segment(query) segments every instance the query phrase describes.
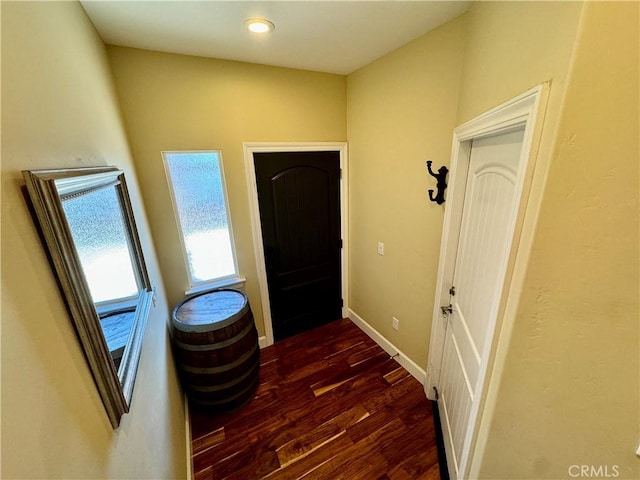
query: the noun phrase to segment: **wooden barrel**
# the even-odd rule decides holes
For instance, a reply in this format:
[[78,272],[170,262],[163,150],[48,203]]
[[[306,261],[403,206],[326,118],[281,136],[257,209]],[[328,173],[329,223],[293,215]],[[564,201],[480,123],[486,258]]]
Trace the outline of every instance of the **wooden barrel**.
[[239,291],[231,289],[220,289],[187,298],[174,309],[172,317],[172,338],[178,370],[184,390],[191,401],[199,405],[224,409],[234,408],[251,400],[259,383],[259,356],[258,337],[253,317],[246,295]]
[[135,317],[135,307],[131,307],[104,313],[100,317],[100,322],[105,339],[115,365],[116,370],[119,368],[125,348],[129,338]]

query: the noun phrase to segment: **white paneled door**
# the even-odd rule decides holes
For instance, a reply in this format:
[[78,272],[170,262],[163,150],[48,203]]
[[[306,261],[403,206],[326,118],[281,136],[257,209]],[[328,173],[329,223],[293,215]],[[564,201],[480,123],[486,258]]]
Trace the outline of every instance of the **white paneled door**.
[[468,435],[469,419],[482,387],[480,377],[487,365],[495,320],[503,284],[513,229],[513,220],[518,201],[518,180],[521,166],[524,126],[517,130],[472,140],[458,243],[455,255],[453,278],[450,292],[450,305],[442,310],[447,319],[439,383],[439,404],[450,472],[453,478],[458,478],[459,469]]

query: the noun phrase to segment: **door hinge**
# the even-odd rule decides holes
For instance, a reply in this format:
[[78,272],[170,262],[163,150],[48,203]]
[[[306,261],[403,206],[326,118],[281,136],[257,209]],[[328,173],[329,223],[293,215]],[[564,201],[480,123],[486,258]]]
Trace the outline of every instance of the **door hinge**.
[[455,296],[456,294],[455,286],[452,286],[449,291],[449,293],[451,296]]
[[442,314],[446,317],[453,313],[453,308],[452,304],[448,304],[450,305],[440,307],[441,309]]
[[344,305],[344,301],[341,297],[340,302],[340,307],[341,309]]
[[340,239],[340,247],[342,250],[343,246],[343,239]]
[[435,399],[438,400],[439,398],[439,394],[438,390],[434,385],[433,389],[435,393]]

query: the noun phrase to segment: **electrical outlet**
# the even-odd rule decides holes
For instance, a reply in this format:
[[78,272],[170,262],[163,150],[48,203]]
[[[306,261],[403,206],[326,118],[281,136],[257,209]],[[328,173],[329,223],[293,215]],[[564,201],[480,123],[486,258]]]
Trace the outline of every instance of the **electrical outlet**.
[[380,255],[384,255],[384,243],[382,242],[378,242],[377,249],[377,253]]
[[396,317],[392,317],[392,328],[397,331],[398,331],[399,327],[399,321]]

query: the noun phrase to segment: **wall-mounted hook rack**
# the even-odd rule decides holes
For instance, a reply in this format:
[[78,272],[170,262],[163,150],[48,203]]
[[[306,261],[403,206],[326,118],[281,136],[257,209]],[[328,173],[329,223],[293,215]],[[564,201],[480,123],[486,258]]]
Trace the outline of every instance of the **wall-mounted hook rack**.
[[438,173],[434,173],[431,167],[433,161],[429,160],[426,163],[429,174],[434,177],[437,181],[436,188],[437,186],[437,193],[434,197],[434,192],[433,188],[428,190],[430,200],[437,203],[439,205],[445,202],[444,196],[444,192],[447,186],[446,179],[447,174],[449,170],[446,166],[443,166],[438,169]]

